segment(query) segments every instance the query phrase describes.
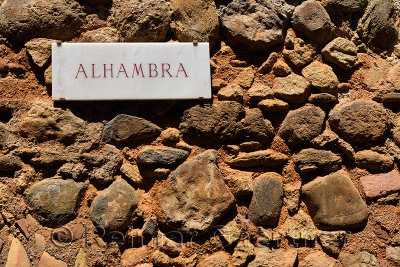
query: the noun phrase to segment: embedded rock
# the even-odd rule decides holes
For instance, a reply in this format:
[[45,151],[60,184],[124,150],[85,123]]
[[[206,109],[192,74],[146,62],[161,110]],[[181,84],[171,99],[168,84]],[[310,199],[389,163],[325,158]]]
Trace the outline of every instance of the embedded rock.
[[273,98],[273,93],[272,89],[268,86],[263,84],[257,83],[255,83],[247,92],[251,102],[255,102],[260,101],[264,99],[271,98]]
[[294,41],[292,50],[287,47],[286,46],[282,53],[284,57],[290,62],[297,67],[302,67],[310,63],[313,59],[316,53],[316,48],[311,44],[306,44],[303,40],[299,38],[295,38]]
[[138,153],[137,158],[137,162],[139,165],[155,167],[162,167],[171,168],[175,167],[183,162],[188,156],[189,152],[180,149],[166,148],[148,148]]
[[323,250],[328,254],[337,257],[339,254],[346,241],[346,231],[318,231],[317,234],[318,236],[318,240]]
[[282,124],[277,134],[282,137],[290,146],[295,146],[310,142],[310,141],[316,137],[322,132],[322,128],[324,123],[325,115],[324,111],[318,107],[311,105],[306,105],[306,106],[289,112]]
[[243,173],[234,174],[227,177],[225,181],[233,195],[235,196],[250,195],[253,191],[253,186],[252,173],[243,172]]
[[378,262],[375,256],[371,254],[366,251],[363,251],[356,254],[344,253],[340,253],[339,258],[338,258],[343,267],[362,266],[375,267],[379,267]]
[[60,260],[58,260],[46,252],[44,252],[40,258],[38,265],[38,267],[45,267],[49,266],[58,267],[67,267],[68,265],[64,262]]
[[265,99],[261,101],[260,101],[257,106],[261,109],[267,112],[284,112],[288,110],[289,109],[289,105],[288,103],[278,99]]
[[307,173],[319,171],[328,172],[332,172],[340,169],[342,161],[340,157],[332,152],[331,151],[315,149],[311,148],[301,150],[295,157],[294,162],[300,173]]
[[280,76],[283,77],[289,75],[292,71],[288,65],[282,60],[278,60],[274,65],[273,67],[273,71],[276,76]]
[[299,267],[317,267],[321,266],[328,267],[334,267],[335,265],[335,260],[330,258],[320,251],[319,251],[308,254],[304,259],[304,260],[299,263]]
[[295,8],[292,18],[292,24],[295,29],[309,38],[313,40],[319,44],[324,44],[331,40],[332,36],[333,27],[332,23],[328,14],[322,5],[318,2],[314,0],[307,0],[300,5]]
[[308,100],[311,103],[320,106],[331,104],[333,104],[337,102],[337,97],[331,94],[325,93],[319,93],[317,94],[311,94]]
[[400,247],[395,247],[389,246],[387,247],[386,248],[386,258],[387,258],[392,261],[398,264],[400,263]]
[[140,142],[149,139],[157,137],[161,133],[161,129],[156,125],[142,118],[137,117],[124,114],[118,115],[107,124],[102,134],[102,138],[105,142],[116,145],[121,145]]
[[7,155],[0,156],[0,172],[16,171],[22,168],[23,164],[22,160],[19,157],[12,155],[9,154]]
[[122,163],[122,158],[119,151],[115,146],[106,144],[104,150],[104,156],[100,160],[100,166],[92,168],[94,169],[89,173],[89,177],[92,182],[97,185],[104,186],[114,181],[115,179],[115,174],[119,169]]
[[291,104],[300,104],[304,103],[308,96],[310,85],[310,83],[305,79],[303,77],[296,74],[290,74],[289,76],[281,78],[275,78],[272,90],[273,90],[276,97],[281,98],[287,102]]
[[230,245],[238,241],[240,237],[242,229],[240,224],[238,223],[236,218],[226,224],[221,228],[218,229],[219,234],[220,234],[225,241]]
[[238,129],[236,135],[239,140],[244,141],[259,141],[264,143],[271,141],[274,135],[274,129],[270,121],[264,119],[263,115],[260,109],[254,108],[255,109],[250,109],[246,111],[246,115],[241,121],[237,123]]
[[293,240],[298,240],[296,241],[303,240],[314,241],[316,237],[316,229],[310,216],[301,210],[296,214],[286,219],[285,223],[281,226],[280,232],[282,235],[287,237]]
[[66,223],[75,217],[81,199],[88,184],[81,183],[77,183],[71,180],[54,179],[49,178],[41,181],[33,185],[27,192],[27,203],[31,208],[33,215],[38,221],[47,226],[59,226]]
[[254,182],[254,187],[253,194],[249,208],[249,219],[254,223],[261,226],[268,227],[274,227],[278,222],[281,210],[283,198],[283,191],[282,178],[279,174],[275,173],[265,173],[257,178]]
[[323,48],[321,52],[325,59],[329,62],[335,64],[341,68],[347,70],[353,68],[357,62],[357,48],[355,44],[349,40],[339,37],[330,42]]
[[296,249],[276,249],[276,250],[266,247],[256,248],[256,257],[253,261],[249,263],[248,267],[261,267],[259,266],[268,267],[273,267],[277,266],[286,267],[292,267],[296,266],[297,258],[297,253]]
[[157,194],[165,222],[171,228],[184,233],[189,233],[195,231],[202,234],[211,229],[234,205],[234,197],[228,189],[224,182],[221,174],[216,163],[217,157],[216,151],[212,150],[208,150],[195,158],[182,164],[172,173],[170,177],[160,189]]
[[231,258],[229,254],[223,251],[220,251],[208,256],[207,256],[202,260],[199,262],[197,266],[200,267],[208,267],[212,266],[219,267],[230,267],[232,266],[230,262],[231,260]]
[[302,71],[303,76],[310,82],[312,86],[323,92],[324,92],[336,95],[339,82],[336,75],[333,71],[331,67],[318,61],[314,61],[314,62],[304,68]]
[[222,88],[218,91],[218,99],[223,100],[227,100],[241,102],[243,101],[243,91],[241,87],[237,84],[231,84],[227,86]]
[[93,43],[91,42],[98,43],[111,43],[120,42],[121,37],[116,29],[111,27],[104,27],[90,31],[85,32],[82,36],[82,42],[86,42]]
[[322,0],[321,2],[324,7],[330,12],[334,13],[339,12],[356,12],[361,10],[367,5],[368,1],[369,0]]
[[236,46],[244,48],[253,51],[264,51],[269,47],[277,44],[283,42],[283,34],[284,18],[281,17],[273,5],[269,2],[257,0],[234,0],[221,9],[221,14],[220,18],[222,22],[222,26],[223,32],[229,42]]
[[215,44],[218,38],[219,30],[219,24],[215,2],[211,0],[202,1],[188,0],[172,0],[173,16],[171,24],[171,29],[177,39],[181,42],[192,42],[194,39],[202,42],[210,42],[211,46]]
[[291,213],[292,214],[298,211],[300,200],[300,193],[301,183],[300,181],[298,182],[290,183],[286,183],[284,186],[284,200],[287,208],[290,214]]
[[250,260],[255,257],[255,251],[254,246],[248,241],[250,240],[245,240],[240,242],[239,242],[235,248],[233,253],[232,256],[232,262],[234,266],[242,267],[243,266]]
[[251,67],[247,67],[249,68],[246,68],[238,74],[234,81],[235,82],[239,85],[244,88],[250,88],[253,83],[255,75],[255,72],[253,68]]
[[94,225],[101,227],[107,231],[123,231],[128,227],[134,210],[137,206],[139,199],[139,193],[124,180],[120,179],[113,182],[107,189],[100,191],[93,201],[90,211],[90,215]]
[[302,188],[302,195],[315,225],[320,229],[327,230],[335,230],[357,228],[364,226],[366,224],[368,217],[368,207],[362,199],[359,193],[348,176],[340,172],[338,172],[324,177],[320,177],[306,184]]
[[370,175],[361,177],[360,180],[361,184],[368,199],[373,199],[386,196],[393,193],[400,192],[400,174],[396,171],[391,171],[393,172],[379,174],[375,175]]
[[51,56],[52,52],[52,47],[51,49],[52,43],[56,43],[56,40],[52,39],[41,38],[37,38],[29,41],[25,45],[26,48],[28,53],[31,57],[33,61],[38,67],[42,68],[49,60]]
[[131,0],[127,1],[123,0],[114,0],[112,4],[111,13],[108,19],[108,23],[119,30],[123,42],[161,42],[166,40],[166,37],[170,27],[171,12],[169,10],[169,5],[168,1],[162,0]]
[[16,267],[14,266],[21,267],[30,267],[31,265],[29,258],[24,247],[18,239],[14,237],[12,240],[10,248],[8,253],[7,260],[5,267]]
[[368,150],[362,150],[364,151],[360,151],[355,154],[355,159],[357,167],[365,169],[372,171],[387,171],[393,168],[394,160],[392,156],[379,153],[374,151]]
[[351,143],[374,142],[384,138],[388,130],[388,116],[385,109],[376,102],[358,100],[344,105],[332,111],[329,116],[329,122],[333,130],[337,132],[342,138]]
[[237,157],[230,159],[226,160],[226,163],[232,167],[237,168],[245,168],[252,167],[263,166],[271,168],[279,168],[284,166],[288,161],[288,157],[281,153],[269,149],[247,153],[240,153]]

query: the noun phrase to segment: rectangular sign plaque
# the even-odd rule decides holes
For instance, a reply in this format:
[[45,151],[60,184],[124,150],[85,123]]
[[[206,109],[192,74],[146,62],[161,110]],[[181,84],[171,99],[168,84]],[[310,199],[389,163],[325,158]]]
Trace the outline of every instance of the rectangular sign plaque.
[[53,43],[52,48],[52,100],[147,100],[211,98],[210,56],[208,43],[199,43],[195,45],[191,43],[67,43],[57,44]]

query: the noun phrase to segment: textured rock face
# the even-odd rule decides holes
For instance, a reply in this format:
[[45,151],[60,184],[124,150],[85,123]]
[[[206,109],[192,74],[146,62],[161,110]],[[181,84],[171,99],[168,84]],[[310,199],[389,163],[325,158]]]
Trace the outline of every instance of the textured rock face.
[[150,148],[143,151],[139,152],[137,159],[138,164],[147,166],[162,167],[173,167],[178,165],[184,161],[188,156],[189,152],[179,149],[169,149],[171,148],[165,149]]
[[200,261],[198,265],[196,266],[203,267],[213,266],[220,267],[228,267],[232,266],[230,263],[230,255],[225,252],[221,251],[220,251],[206,257],[204,260]]
[[334,130],[347,141],[351,143],[366,142],[371,142],[383,139],[388,129],[388,117],[384,108],[377,103],[358,100],[342,106],[332,111],[329,116],[329,123]]
[[355,159],[357,167],[365,169],[372,171],[386,171],[390,170],[393,166],[394,160],[390,155],[381,154],[377,152],[369,150],[362,150],[364,151],[360,151],[355,154]]
[[400,191],[400,176],[398,172],[395,171],[381,174],[364,176],[360,178],[360,180],[367,198],[372,199],[382,197],[386,195]]
[[368,266],[375,267],[379,266],[376,257],[366,251],[363,251],[355,254],[345,253],[341,253],[339,256],[339,260],[342,265],[342,266],[347,267],[360,265],[363,266]]
[[280,17],[274,6],[269,2],[258,0],[234,0],[221,10],[221,17],[223,32],[229,42],[236,46],[238,46],[253,51],[263,51],[273,45],[283,42],[283,29],[284,19]]
[[225,162],[232,167],[241,168],[261,166],[272,168],[277,168],[281,167],[289,161],[287,156],[281,153],[271,150],[267,150],[263,151],[258,151],[247,153],[243,153],[239,154],[236,158],[229,159]]
[[118,32],[115,28],[109,27],[105,27],[94,30],[86,32],[82,36],[82,41],[85,42],[93,42],[106,43],[119,42],[121,38]]
[[27,204],[31,207],[34,217],[43,224],[49,226],[59,226],[67,222],[75,217],[80,200],[87,186],[83,183],[77,183],[71,180],[51,179],[44,179],[31,187],[27,193]]
[[214,1],[209,0],[205,1],[198,1],[192,0],[188,1],[182,0],[175,0],[172,2],[173,12],[173,18],[171,24],[171,29],[178,40],[182,42],[190,42],[194,40],[205,42],[209,42],[213,45],[217,40],[219,32],[219,24],[216,7]]
[[342,160],[339,156],[329,151],[324,150],[320,150],[309,148],[310,149],[305,149],[299,152],[294,158],[294,162],[300,173],[308,173],[317,171],[332,172],[338,170],[341,166]]
[[74,1],[51,0],[47,1],[37,0],[7,0],[0,6],[0,34],[8,38],[14,42],[20,42],[24,43],[30,39],[41,37],[45,38],[67,40],[78,34],[84,22],[84,14],[81,7]]
[[127,1],[121,0],[115,0],[112,5],[110,17],[108,19],[108,23],[118,29],[124,42],[160,42],[165,41],[169,28],[171,14],[168,2],[164,0],[146,0],[142,1],[136,0],[131,0]]
[[368,219],[368,209],[357,190],[348,176],[340,172],[338,172],[324,177],[320,177],[302,187],[302,193],[306,204],[313,220],[319,229],[334,230],[363,227]]
[[321,63],[317,61],[315,61],[309,65],[302,70],[303,76],[310,82],[312,86],[323,92],[334,94],[336,94],[339,82],[336,76],[331,67],[325,64]]
[[338,12],[355,12],[359,11],[367,5],[368,1],[369,0],[322,0],[321,2],[324,7],[329,11],[333,13]]
[[322,54],[327,61],[337,65],[345,70],[350,69],[354,67],[357,61],[357,48],[355,44],[349,40],[341,37],[338,37],[326,45],[322,50]]
[[319,252],[315,252],[311,253],[304,258],[304,260],[299,263],[299,267],[315,267],[322,266],[331,267],[335,266],[335,260],[332,259],[327,256],[322,252],[318,251]]
[[118,145],[133,143],[156,137],[161,133],[161,129],[156,125],[144,119],[133,116],[122,114],[120,114],[108,123],[103,132],[102,137],[103,140],[108,143]]
[[51,56],[51,45],[57,41],[53,39],[40,38],[35,39],[31,40],[25,44],[27,51],[37,66],[42,67],[48,62]]
[[187,233],[196,231],[201,234],[206,232],[212,228],[218,221],[225,214],[234,206],[234,198],[223,181],[222,176],[216,164],[217,156],[216,151],[209,150],[197,156],[194,160],[187,161],[176,169],[158,193],[158,200],[160,204],[166,224],[174,229]]
[[279,219],[280,214],[282,205],[283,197],[283,191],[282,178],[279,174],[275,173],[265,173],[257,178],[254,182],[254,186],[253,195],[249,208],[249,219],[257,225],[268,227],[272,227],[276,225]]
[[302,108],[295,110],[289,112],[282,124],[278,132],[278,136],[279,135],[291,146],[296,146],[310,141],[321,133],[325,117],[325,114],[323,110],[313,105],[309,105]]
[[102,227],[107,231],[122,230],[126,229],[129,225],[132,214],[138,203],[139,199],[139,194],[124,180],[121,179],[114,182],[106,189],[100,192],[93,201],[90,212],[90,215],[94,225]]
[[314,45],[305,43],[302,39],[298,38],[295,38],[293,42],[293,47],[286,47],[286,45],[284,51],[283,49],[283,54],[286,59],[291,63],[297,67],[302,67],[306,65],[312,61],[316,53],[316,51]]
[[272,90],[274,91],[274,95],[292,104],[299,104],[304,103],[308,96],[310,85],[308,81],[301,76],[294,74],[290,74],[289,76],[281,78],[275,78],[274,83]]
[[307,240],[311,241],[315,240],[316,234],[315,232],[316,230],[311,218],[307,214],[300,209],[299,212],[293,216],[288,218],[282,226],[280,232],[285,236],[292,239],[297,240]]
[[264,247],[256,249],[256,257],[253,261],[249,263],[248,267],[257,267],[261,266],[270,267],[276,266],[289,267],[294,267],[296,263],[297,259],[297,251],[294,249],[284,250],[282,249],[274,250]]

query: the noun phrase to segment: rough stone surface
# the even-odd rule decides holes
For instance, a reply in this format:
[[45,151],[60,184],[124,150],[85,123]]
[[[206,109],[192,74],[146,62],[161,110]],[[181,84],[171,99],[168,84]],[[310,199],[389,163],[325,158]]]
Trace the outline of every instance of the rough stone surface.
[[355,159],[357,167],[364,169],[366,169],[372,171],[387,171],[393,168],[393,166],[394,160],[392,156],[379,153],[374,151],[368,150],[362,150],[364,151],[360,151],[355,154]]
[[329,93],[335,95],[337,92],[337,87],[339,83],[336,75],[333,71],[331,67],[318,61],[315,61],[309,65],[302,70],[303,76],[310,82],[312,86],[323,92]]
[[120,171],[131,181],[136,184],[141,184],[143,179],[142,179],[138,166],[135,164],[125,163],[121,165]]
[[41,257],[38,264],[38,267],[45,267],[49,266],[60,267],[67,267],[68,265],[64,262],[60,260],[58,260],[46,252],[44,252]]
[[307,173],[319,171],[328,172],[332,172],[340,169],[342,161],[340,156],[330,151],[325,150],[321,150],[310,148],[300,151],[294,158],[294,162],[296,166],[300,173]]
[[16,267],[14,266],[23,267],[30,267],[31,265],[29,258],[24,247],[18,239],[14,237],[12,240],[10,248],[8,253],[7,260],[5,267]]
[[161,42],[166,40],[166,36],[170,27],[171,12],[169,10],[169,3],[164,0],[146,0],[142,1],[136,0],[131,0],[127,1],[123,0],[116,0],[112,2],[111,14],[108,18],[108,23],[118,29],[122,38],[122,41],[127,42]]
[[320,244],[323,250],[328,254],[337,257],[345,243],[346,239],[346,232],[344,231],[318,231],[317,233],[318,237],[318,241]]
[[288,160],[287,156],[281,153],[268,149],[269,150],[264,150],[247,153],[240,153],[237,157],[230,159],[226,160],[226,163],[232,167],[239,168],[254,167],[259,166],[263,166],[271,168],[277,168],[281,167],[286,164]]
[[307,0],[300,5],[295,8],[292,19],[292,24],[295,29],[309,38],[315,41],[319,44],[324,44],[331,40],[332,36],[332,29],[333,25],[328,14],[322,5],[318,2],[314,0]]
[[230,245],[238,241],[240,237],[241,233],[242,230],[240,225],[236,220],[236,218],[235,218],[223,226],[222,228],[218,229],[219,232],[222,237],[227,243],[229,245]]
[[256,102],[269,98],[273,98],[273,93],[272,89],[268,86],[263,84],[258,83],[254,83],[250,89],[247,92],[251,102]]
[[197,266],[200,267],[207,267],[211,266],[220,267],[230,267],[232,266],[230,262],[230,255],[223,251],[219,251],[211,255],[206,256],[204,259],[199,262]]
[[137,163],[140,165],[156,167],[175,167],[184,161],[188,157],[189,153],[186,150],[167,148],[148,148],[143,150],[138,154],[137,159]]
[[274,65],[273,67],[273,71],[276,76],[281,76],[283,77],[289,75],[292,71],[288,65],[282,60],[278,60]]
[[268,227],[272,227],[276,225],[279,219],[280,214],[282,205],[283,197],[283,191],[282,178],[279,174],[275,173],[266,173],[256,178],[254,182],[254,189],[253,194],[249,208],[249,219],[257,225]]
[[179,142],[180,140],[180,136],[181,134],[179,130],[175,128],[167,128],[161,133],[160,137],[163,144],[175,144]]
[[341,37],[338,37],[326,45],[321,52],[324,57],[327,61],[336,65],[345,70],[353,68],[357,62],[357,48],[355,44],[349,40]]
[[255,72],[253,68],[252,67],[248,67],[241,71],[235,79],[234,81],[239,85],[244,88],[250,88],[253,83],[255,75]]
[[105,142],[116,145],[120,145],[134,143],[148,139],[157,137],[161,133],[161,129],[156,125],[142,118],[137,117],[123,114],[118,115],[107,124],[103,132],[102,138]]
[[289,213],[294,213],[298,211],[300,200],[300,193],[301,183],[299,182],[294,182],[292,183],[288,183],[284,185],[284,194],[285,198],[284,200]]
[[321,2],[324,7],[330,12],[334,13],[339,12],[356,12],[361,10],[367,5],[368,1],[369,0],[322,0]]
[[315,106],[311,105],[306,105],[306,106],[289,112],[282,124],[277,134],[282,137],[290,146],[295,146],[309,142],[321,133],[323,124],[324,124],[325,114],[323,110]]
[[388,130],[388,117],[385,109],[375,102],[358,100],[346,104],[332,111],[329,116],[329,122],[333,130],[337,132],[342,138],[351,143],[372,142],[383,139]]
[[379,174],[375,175],[370,175],[364,176],[360,178],[361,185],[362,185],[367,198],[369,199],[373,199],[385,196],[400,191],[400,174],[396,171],[391,171],[393,172]]
[[226,100],[242,102],[243,100],[243,89],[237,84],[231,84],[223,88],[221,88],[218,92],[218,99],[222,100]]
[[157,195],[166,223],[172,228],[185,233],[196,231],[200,234],[209,230],[234,206],[234,198],[223,181],[222,176],[216,164],[217,156],[216,151],[212,150],[208,150],[198,156],[194,159],[184,163],[175,170],[165,184],[159,191]]
[[256,248],[256,257],[253,261],[249,263],[248,267],[261,267],[259,266],[268,267],[273,267],[277,266],[288,267],[294,267],[297,261],[297,251],[294,249],[278,249],[276,250],[265,247]]
[[368,217],[368,210],[367,206],[361,197],[359,193],[348,176],[340,172],[339,172],[323,177],[319,177],[303,186],[302,191],[303,199],[306,204],[314,223],[319,229],[328,230],[336,230],[362,227],[366,224]]
[[149,252],[149,248],[147,246],[143,246],[139,248],[130,248],[125,250],[124,252],[121,256],[121,260],[122,266],[127,267],[139,266],[139,263],[145,261],[148,256]]
[[38,67],[42,68],[49,60],[51,56],[52,51],[51,50],[51,45],[57,41],[53,39],[39,38],[38,38],[28,41],[25,45],[26,48],[28,53],[31,57],[33,61]]
[[102,227],[107,231],[123,230],[127,228],[129,225],[132,214],[138,203],[139,199],[138,192],[133,189],[125,180],[119,179],[114,182],[106,189],[100,192],[93,201],[90,212],[90,215],[94,225]]
[[279,54],[276,52],[271,52],[266,61],[260,66],[259,71],[260,73],[265,74],[269,73],[272,69],[274,64],[276,63],[279,57]]
[[326,93],[318,93],[316,94],[311,94],[308,100],[311,103],[320,106],[322,106],[336,103],[337,101],[337,97],[334,95]]
[[299,264],[299,267],[317,267],[322,266],[331,267],[335,266],[335,260],[330,258],[320,251],[319,251],[308,254]]
[[232,256],[232,262],[234,266],[238,266],[239,267],[245,266],[247,262],[255,257],[255,251],[254,247],[248,240],[244,240],[244,241],[239,242],[235,248],[233,253]]
[[227,177],[225,180],[226,183],[230,189],[230,190],[234,196],[239,196],[248,195],[252,193],[253,191],[253,186],[252,173],[244,172],[242,173],[234,174]]
[[260,101],[257,106],[261,109],[267,112],[284,112],[288,110],[289,109],[289,105],[288,103],[278,99],[265,99],[261,101]]
[[272,90],[273,90],[276,97],[281,98],[287,102],[291,104],[300,104],[304,103],[308,96],[310,85],[310,83],[305,79],[303,77],[296,74],[290,74],[289,76],[281,78],[275,78]]
[[366,251],[363,251],[355,254],[345,253],[341,253],[338,258],[343,267],[362,266],[376,267],[379,266],[376,257]]
[[305,240],[311,241],[315,240],[316,234],[316,229],[311,218],[306,213],[299,209],[299,212],[293,216],[289,217],[282,226],[279,232],[284,236],[296,241]]
[[116,177],[115,176],[116,172],[119,170],[122,163],[122,158],[118,150],[115,146],[106,144],[104,150],[104,156],[100,159],[101,163],[99,167],[94,167],[92,171],[89,173],[89,177],[92,182],[96,185],[103,186],[107,185],[114,181]]
[[38,221],[47,226],[59,226],[66,223],[75,217],[79,203],[87,186],[85,183],[77,183],[71,180],[53,179],[45,179],[35,184],[28,190],[27,197],[27,203],[31,208],[33,215]]
[[22,168],[23,164],[22,160],[18,157],[13,155],[7,154],[9,155],[0,156],[0,172],[5,172],[18,170]]
[[115,28],[109,27],[104,27],[90,31],[85,32],[81,37],[83,42],[87,42],[92,43],[92,42],[97,43],[109,43],[120,42],[121,38],[118,32]]
[[283,42],[283,28],[284,20],[278,13],[274,6],[268,2],[256,0],[234,0],[222,9],[221,19],[223,32],[229,42],[237,46],[253,51],[264,51],[271,46]]
[[398,264],[400,263],[400,247],[395,247],[390,246],[386,247],[386,257],[390,260]]
[[294,41],[293,47],[294,48],[290,49],[286,46],[282,53],[284,57],[290,62],[297,67],[302,67],[310,63],[313,59],[316,53],[316,49],[312,44],[308,44],[303,41],[303,40],[299,38],[295,38]]

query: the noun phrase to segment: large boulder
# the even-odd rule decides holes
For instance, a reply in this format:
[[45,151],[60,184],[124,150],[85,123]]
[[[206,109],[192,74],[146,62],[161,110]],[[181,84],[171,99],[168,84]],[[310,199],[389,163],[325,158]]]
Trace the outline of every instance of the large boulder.
[[173,14],[173,18],[171,24],[171,29],[177,39],[182,42],[190,42],[194,40],[205,42],[210,42],[212,46],[215,44],[218,38],[219,30],[219,22],[215,2],[212,0],[201,1],[191,0],[172,0]]
[[278,136],[279,135],[291,146],[297,146],[309,142],[316,137],[322,132],[322,128],[324,123],[325,115],[324,111],[318,107],[311,105],[306,105],[306,106],[289,112],[282,124],[278,132]]
[[67,40],[72,38],[78,34],[84,23],[85,15],[81,7],[76,1],[68,0],[50,0],[46,1],[40,0],[7,0],[0,6],[0,34],[7,38],[11,41],[17,43],[23,43],[31,39],[41,37],[55,39]]
[[234,197],[226,186],[216,163],[217,159],[217,153],[213,150],[208,150],[192,160],[186,162],[181,165],[172,173],[170,177],[159,190],[157,195],[165,222],[171,228],[184,233],[198,232],[200,234],[207,232],[234,206]]
[[283,42],[283,28],[285,19],[281,17],[276,9],[269,1],[253,0],[234,0],[221,9],[221,19],[223,32],[229,42],[236,46],[244,48],[253,51],[264,51],[269,47],[277,44]]
[[329,121],[331,128],[339,134],[342,138],[351,143],[361,143],[378,141],[383,139],[388,131],[388,116],[384,107],[375,102],[370,101],[356,100],[358,101],[351,102],[333,110],[329,116]]
[[315,224],[319,229],[328,230],[336,230],[360,228],[365,225],[368,219],[368,207],[361,197],[351,180],[348,176],[340,172],[337,172],[324,177],[320,177],[306,184],[302,188],[302,195],[305,203]]
[[124,42],[159,42],[166,41],[166,37],[169,30],[171,16],[170,7],[168,1],[162,0],[131,0],[127,1],[123,0],[114,0],[112,4],[111,13],[108,19],[108,23],[119,30],[121,37]]
[[88,184],[82,183],[77,183],[71,180],[53,179],[49,178],[41,181],[33,185],[27,192],[27,202],[30,207],[35,218],[44,225],[54,227],[62,225],[73,219],[76,215],[80,200],[82,197]]

